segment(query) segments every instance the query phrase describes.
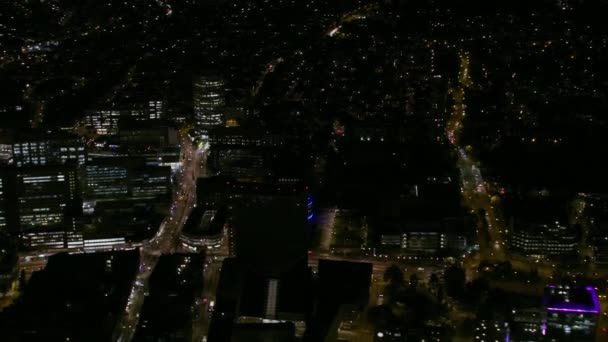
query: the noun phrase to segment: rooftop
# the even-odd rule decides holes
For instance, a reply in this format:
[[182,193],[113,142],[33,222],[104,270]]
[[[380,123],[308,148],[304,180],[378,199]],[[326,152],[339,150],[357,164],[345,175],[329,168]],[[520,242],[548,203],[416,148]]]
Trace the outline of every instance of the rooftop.
[[600,312],[600,303],[595,289],[591,286],[582,287],[576,286],[565,286],[551,285],[546,288],[543,304],[547,311],[554,312],[581,313],[592,313],[596,314]]

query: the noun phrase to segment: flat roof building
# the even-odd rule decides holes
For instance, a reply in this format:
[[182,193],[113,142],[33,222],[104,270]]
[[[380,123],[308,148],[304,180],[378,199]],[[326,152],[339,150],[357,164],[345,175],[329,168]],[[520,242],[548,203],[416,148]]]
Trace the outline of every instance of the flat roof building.
[[27,130],[23,131],[11,131],[3,132],[0,141],[0,161],[5,164],[14,165],[18,167],[29,166],[59,165],[74,162],[79,166],[84,164],[86,160],[86,150],[84,140],[78,136],[61,132],[51,132],[35,130]]
[[543,306],[545,310],[545,316],[541,325],[541,332],[544,337],[543,341],[553,341],[560,342],[575,341],[579,342],[590,341],[595,341],[596,325],[599,314],[601,309],[598,296],[594,287],[587,286],[550,285],[545,289],[545,293],[543,299]]
[[11,307],[4,310],[0,316],[0,325],[4,341],[36,340],[41,341],[110,341],[124,310],[139,264],[139,253],[135,251],[123,252],[80,254],[72,254],[62,253],[51,256],[44,270],[34,273],[22,294]]

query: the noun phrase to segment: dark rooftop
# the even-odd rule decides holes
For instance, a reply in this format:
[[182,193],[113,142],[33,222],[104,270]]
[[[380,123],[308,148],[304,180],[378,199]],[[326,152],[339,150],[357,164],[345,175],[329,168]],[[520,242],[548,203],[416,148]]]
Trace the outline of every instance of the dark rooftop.
[[33,274],[23,294],[14,305],[5,310],[4,315],[0,318],[3,334],[7,341],[28,340],[67,340],[106,341],[111,340],[113,331],[126,305],[127,298],[139,263],[139,253],[136,251],[71,255],[64,253],[51,256],[45,269]]

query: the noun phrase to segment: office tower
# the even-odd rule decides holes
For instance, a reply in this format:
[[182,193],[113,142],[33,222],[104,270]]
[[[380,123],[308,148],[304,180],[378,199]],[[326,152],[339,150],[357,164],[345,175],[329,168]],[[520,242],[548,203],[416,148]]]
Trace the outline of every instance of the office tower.
[[578,244],[574,230],[566,225],[562,224],[558,221],[547,223],[542,223],[526,222],[516,219],[511,238],[511,244],[512,248],[526,255],[541,257],[551,257],[567,255],[574,255]]
[[165,105],[164,101],[158,100],[152,100],[148,102],[148,109],[149,119],[154,120],[163,118],[165,115]]
[[541,332],[543,336],[543,341],[559,342],[578,341],[576,342],[595,341],[595,336],[596,324],[600,310],[600,305],[598,297],[594,287],[590,286],[551,285],[546,288],[543,300],[544,314],[545,316],[541,325]]
[[98,200],[96,201],[123,199],[130,198],[142,198],[153,199],[159,196],[166,196],[170,193],[171,171],[170,167],[146,165],[144,158],[117,158],[99,158],[87,163],[85,170],[86,180],[86,185],[85,192],[87,199]]
[[77,173],[76,165],[72,162],[71,165],[18,168],[15,173],[16,221],[22,246],[26,248],[66,248],[82,246],[82,235],[78,230],[77,219],[82,211],[82,204]]
[[308,227],[310,212],[307,202],[308,198],[305,188],[292,185],[275,185],[256,183],[241,183],[221,177],[215,177],[199,181],[201,196],[197,199],[200,207],[215,208],[226,206],[228,213],[227,223],[231,248],[236,256],[225,260],[221,272],[215,312],[209,335],[209,341],[224,341],[226,337],[230,336],[234,325],[235,336],[242,338],[239,331],[241,324],[262,323],[284,321],[294,323],[295,335],[301,337],[306,327],[305,319],[311,302],[311,277],[307,262],[309,233]]
[[152,199],[157,197],[168,196],[171,190],[170,181],[171,183],[171,171],[170,167],[160,167],[162,166],[152,167],[149,166],[145,167],[140,167],[133,170],[130,177],[130,190],[132,198],[139,198]]
[[193,86],[193,104],[195,121],[197,130],[203,135],[207,136],[208,130],[214,127],[220,126],[224,124],[225,99],[225,85],[223,80],[219,77],[207,76],[203,76],[195,79]]
[[32,167],[25,169],[17,169],[16,174],[16,192],[18,223],[22,233],[29,231],[46,231],[56,229],[62,230],[75,228],[74,209],[78,207],[78,202],[80,198],[76,168],[71,166],[44,167]]
[[31,165],[58,165],[73,161],[80,165],[84,164],[86,160],[86,151],[84,141],[80,138],[74,135],[52,132],[35,131],[3,132],[2,139],[0,143],[0,159],[5,164],[13,164],[19,167]]
[[119,162],[113,158],[106,160],[96,160],[91,162],[86,165],[85,173],[86,177],[86,184],[85,193],[88,198],[100,199],[107,198],[116,198],[128,195],[128,165]]
[[3,168],[0,172],[0,233],[5,232],[9,221],[9,213],[10,209],[9,204],[11,202],[10,195],[10,179],[5,173]]
[[116,134],[118,131],[118,127],[119,119],[121,114],[119,110],[113,109],[97,109],[95,110],[89,110],[85,112],[85,116],[84,121],[85,125],[95,128],[97,134],[102,135],[107,135]]
[[130,150],[138,148],[146,148],[153,147],[160,148],[172,146],[178,146],[179,143],[177,130],[175,128],[161,125],[149,124],[139,122],[126,125],[122,125],[118,132],[118,140],[122,148],[126,150]]
[[257,127],[242,126],[229,128],[225,127],[212,129],[209,134],[209,142],[212,147],[208,162],[209,170],[213,173],[231,177],[244,182],[289,183],[303,183],[309,179],[311,167],[310,158],[310,152],[306,145],[297,132],[287,132],[264,130]]
[[231,240],[237,258],[259,273],[272,273],[281,272],[298,266],[302,263],[306,264],[310,233],[311,207],[312,203],[306,186],[287,184],[278,185],[274,184],[238,182],[231,178],[218,176],[219,177],[200,178],[197,183],[197,206],[209,210],[219,210],[227,207],[228,224],[231,231]]

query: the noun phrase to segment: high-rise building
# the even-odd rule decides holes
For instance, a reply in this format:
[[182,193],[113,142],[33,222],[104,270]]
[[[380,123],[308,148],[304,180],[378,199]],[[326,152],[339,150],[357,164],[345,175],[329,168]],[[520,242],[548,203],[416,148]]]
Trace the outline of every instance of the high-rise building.
[[11,166],[4,166],[0,171],[0,229],[19,237],[21,246],[27,248],[57,248],[82,247],[82,234],[80,230],[80,217],[82,210],[81,194],[78,177],[78,170],[75,162],[66,165],[15,167]]
[[215,127],[224,125],[225,97],[225,85],[223,79],[217,77],[207,76],[203,76],[195,79],[193,86],[193,104],[195,121],[197,130],[203,135],[207,136],[208,130]]
[[295,191],[291,194],[268,193],[246,194],[232,200],[232,206],[233,216],[231,222],[235,239],[235,251],[238,258],[244,260],[256,269],[272,272],[289,269],[300,261],[306,261],[308,242],[306,195]]
[[114,198],[127,195],[128,193],[128,166],[125,164],[115,163],[113,159],[106,161],[96,161],[92,162],[86,166],[86,187],[85,193],[88,198],[93,198],[97,199],[106,198]]
[[117,134],[120,126],[127,122],[143,122],[151,120],[158,120],[164,118],[166,113],[166,102],[162,100],[148,100],[140,99],[134,102],[87,110],[84,115],[84,124],[93,127],[98,135],[112,135]]
[[33,166],[42,165],[58,165],[73,161],[80,165],[84,164],[86,160],[86,151],[84,142],[81,138],[69,134],[51,133],[39,131],[28,131],[26,132],[6,132],[3,136],[3,140],[0,144],[0,159],[6,164],[13,164],[19,167],[31,165]]
[[149,147],[161,148],[171,146],[177,146],[179,143],[177,131],[175,128],[161,125],[147,125],[138,122],[136,125],[122,125],[118,132],[118,140],[122,148],[125,149],[130,150],[134,148]]
[[78,207],[77,203],[80,197],[78,186],[77,172],[75,167],[65,166],[67,167],[35,167],[16,170],[16,195],[18,223],[22,233],[33,230],[38,231],[46,231],[56,229],[75,229],[75,221],[73,209]]
[[149,119],[160,119],[164,117],[165,115],[165,105],[164,101],[156,100],[152,100],[148,102],[148,109]]
[[590,341],[595,341],[596,324],[600,310],[600,305],[598,297],[594,287],[590,286],[585,286],[551,285],[546,288],[543,302],[543,306],[545,311],[545,316],[541,324],[541,333],[544,337],[542,341],[561,342],[575,341],[579,342]]
[[8,178],[3,169],[0,173],[0,233],[5,231],[9,222],[10,208],[10,203],[13,202],[10,197],[11,189],[10,190],[11,181],[9,177]]
[[87,199],[102,201],[103,200],[111,200],[131,198],[154,198],[158,196],[167,196],[170,192],[171,171],[170,167],[160,166],[151,166],[146,164],[144,158],[100,158],[90,161],[86,166],[86,185],[85,192]]
[[298,132],[280,132],[260,129],[256,127],[249,127],[242,126],[228,128],[224,127],[211,130],[209,134],[209,142],[212,147],[208,160],[209,172],[232,177],[240,181],[275,183],[304,183],[309,178],[311,167],[309,150]]
[[85,112],[85,116],[84,120],[86,125],[91,126],[96,130],[97,134],[103,135],[107,135],[116,134],[118,131],[118,127],[119,119],[121,114],[119,110],[113,109],[101,109],[97,110],[89,110]]
[[154,198],[160,196],[167,196],[170,192],[170,180],[171,172],[170,167],[151,167],[149,166],[144,168],[139,168],[132,170],[130,182],[130,186],[131,196],[134,198]]

